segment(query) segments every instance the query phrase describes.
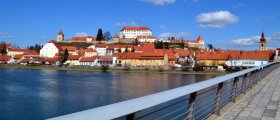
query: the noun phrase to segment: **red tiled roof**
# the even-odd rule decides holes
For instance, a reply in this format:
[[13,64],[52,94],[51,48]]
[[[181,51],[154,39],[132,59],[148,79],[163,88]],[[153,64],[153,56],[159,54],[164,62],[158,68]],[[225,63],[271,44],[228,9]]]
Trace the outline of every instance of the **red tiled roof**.
[[125,27],[121,29],[121,31],[128,30],[138,31],[141,30],[151,30],[147,27]]
[[17,52],[22,52],[24,54],[30,54],[35,55],[39,55],[39,53],[37,51],[33,50],[24,49],[18,48],[9,48],[8,51]]
[[14,45],[10,44],[0,44],[0,47],[3,48],[3,47],[8,48],[10,48]]
[[94,62],[97,57],[95,56],[91,57],[83,57],[78,61],[81,62]]
[[26,52],[31,51],[27,49],[15,48],[9,48],[8,51],[19,52]]
[[174,49],[174,52],[178,54],[180,56],[187,56],[191,54],[192,53],[188,50],[176,49]]
[[64,36],[63,32],[60,30],[61,31],[57,34],[59,35],[63,35]]
[[96,47],[107,47],[109,45],[107,44],[96,44]]
[[13,59],[21,59],[23,55],[19,54],[18,54],[14,56]]
[[114,34],[114,37],[112,38],[119,38],[118,34]]
[[43,61],[51,63],[55,63],[55,62],[59,61],[60,57],[55,57],[51,58],[45,58]]
[[229,54],[225,52],[224,53],[220,52],[203,52],[205,53],[198,54],[196,57],[197,60],[228,60],[229,56]]
[[56,49],[62,50],[61,46],[54,40],[51,40],[47,43],[52,43],[58,48]]
[[98,52],[96,50],[92,48],[89,48],[84,51],[86,52]]
[[70,60],[80,60],[78,59],[82,56],[78,55],[69,55],[68,58]]
[[96,41],[96,38],[92,36],[88,36],[84,37],[75,36],[74,38],[73,36],[71,40],[76,41],[87,41],[87,38],[92,38],[92,41]]
[[155,50],[155,46],[154,43],[143,43],[143,44],[139,46],[135,46],[134,49],[135,47],[135,51],[154,51]]
[[9,61],[11,58],[11,56],[0,56],[0,61],[5,62]]
[[200,35],[197,40],[198,41],[202,41],[203,39],[201,35]]

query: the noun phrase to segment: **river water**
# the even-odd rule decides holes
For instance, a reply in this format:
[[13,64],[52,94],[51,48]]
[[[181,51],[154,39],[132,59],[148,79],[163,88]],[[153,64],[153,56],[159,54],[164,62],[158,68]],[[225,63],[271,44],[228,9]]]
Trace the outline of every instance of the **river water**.
[[138,73],[116,72],[91,72],[69,71],[43,70],[8,69],[0,69],[0,120],[33,120],[50,118],[71,113],[89,109],[138,97],[174,88],[197,82],[215,77],[218,75],[206,74],[178,74],[156,73]]

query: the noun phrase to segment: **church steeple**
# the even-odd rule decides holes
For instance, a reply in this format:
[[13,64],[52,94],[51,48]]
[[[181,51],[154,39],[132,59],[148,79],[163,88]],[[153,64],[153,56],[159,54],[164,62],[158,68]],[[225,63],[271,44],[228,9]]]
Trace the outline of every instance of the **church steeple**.
[[63,30],[60,30],[57,36],[57,42],[64,41],[64,35],[62,31]]
[[267,44],[264,32],[262,30],[262,33],[259,44],[259,50],[262,51],[267,50]]

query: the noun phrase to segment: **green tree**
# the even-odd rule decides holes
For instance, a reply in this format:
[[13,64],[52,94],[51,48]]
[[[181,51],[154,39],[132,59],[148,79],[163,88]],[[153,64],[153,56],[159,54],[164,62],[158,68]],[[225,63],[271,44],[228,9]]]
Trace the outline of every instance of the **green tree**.
[[135,41],[135,45],[138,45],[139,43],[139,41],[136,37]]
[[104,38],[108,41],[110,41],[112,38],[110,31],[108,31],[104,33]]
[[0,44],[0,53],[2,56],[7,55],[7,46],[5,42],[3,40]]
[[118,53],[121,53],[121,49],[118,49]]
[[184,42],[181,42],[180,44],[180,48],[183,49],[184,49],[185,45],[184,47]]
[[61,63],[67,62],[66,61],[68,60],[69,54],[67,49],[65,49],[64,52],[63,56],[62,54]]
[[135,52],[134,46],[131,51],[131,52]]
[[128,48],[126,46],[125,50],[126,54],[128,52]]
[[211,44],[207,44],[208,49],[214,49],[213,45]]
[[102,41],[103,39],[103,32],[101,28],[99,28],[98,31],[96,39],[98,41]]

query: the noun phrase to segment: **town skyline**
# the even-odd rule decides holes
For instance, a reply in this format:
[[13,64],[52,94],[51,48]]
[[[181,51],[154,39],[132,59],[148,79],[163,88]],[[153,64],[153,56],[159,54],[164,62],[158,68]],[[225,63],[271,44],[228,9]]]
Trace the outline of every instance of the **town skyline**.
[[2,18],[0,24],[0,41],[4,41],[8,43],[13,43],[21,47],[26,47],[30,45],[38,44],[42,45],[52,39],[56,39],[57,33],[62,29],[66,38],[70,38],[76,35],[89,35],[96,36],[98,28],[102,28],[104,32],[110,31],[112,36],[116,33],[119,34],[120,29],[126,26],[148,26],[153,32],[153,36],[158,37],[164,37],[173,36],[182,37],[188,40],[197,38],[197,36],[202,35],[206,44],[213,44],[216,48],[227,49],[257,50],[261,32],[264,31],[268,42],[268,49],[274,49],[279,47],[280,39],[280,26],[277,22],[280,17],[280,13],[277,9],[278,1],[274,0],[268,2],[259,0],[257,1],[250,0],[246,1],[241,0],[221,2],[209,5],[210,0],[137,0],[131,1],[125,0],[116,2],[116,1],[93,1],[84,0],[79,2],[69,1],[55,1],[53,0],[40,2],[33,0],[23,2],[18,0],[10,1],[4,0],[0,6]]

